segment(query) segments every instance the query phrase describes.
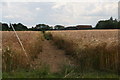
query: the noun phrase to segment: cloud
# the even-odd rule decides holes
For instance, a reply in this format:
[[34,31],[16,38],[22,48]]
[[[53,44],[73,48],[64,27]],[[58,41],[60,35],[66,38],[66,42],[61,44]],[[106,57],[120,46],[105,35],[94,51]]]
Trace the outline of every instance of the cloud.
[[26,24],[30,23],[29,24],[32,22],[34,22],[36,16],[34,12],[33,14],[34,10],[33,12],[32,8],[28,7],[25,7],[29,5],[26,3],[20,3],[12,2],[14,3],[6,2],[8,3],[3,3],[2,10],[2,19],[3,21],[7,21],[8,23],[8,21],[13,22],[21,22]]
[[38,11],[41,9],[38,7],[36,8],[34,9]]
[[[114,16],[117,15],[117,10],[118,8],[117,3],[113,3],[109,2],[108,3],[104,3],[100,4],[102,3],[95,4],[94,8],[93,8],[89,14],[91,16]],[[116,16],[116,17],[117,17],[118,16]]]
[[[102,3],[104,2],[99,3],[101,2],[90,2],[92,3],[84,2],[77,2],[59,3],[57,2],[56,4],[55,2],[52,8],[55,12],[56,13],[52,14],[55,20],[53,20],[57,23],[62,22],[60,23],[69,24],[90,24],[95,25],[96,21],[100,20],[101,19],[107,19],[112,16],[116,18],[117,18],[117,3],[110,2]],[[57,17],[57,21],[56,19]]]
[[68,3],[64,2],[55,2],[52,8],[55,9],[57,9],[62,7],[66,5]]
[[16,15],[12,16],[14,15],[6,15],[8,16],[3,16],[4,18],[9,19],[20,18],[20,16]]

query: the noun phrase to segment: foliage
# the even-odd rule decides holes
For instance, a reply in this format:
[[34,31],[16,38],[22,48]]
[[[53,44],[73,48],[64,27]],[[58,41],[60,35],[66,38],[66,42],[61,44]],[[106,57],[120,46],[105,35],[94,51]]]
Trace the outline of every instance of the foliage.
[[2,31],[9,31],[9,29],[8,24],[4,23],[3,23],[1,27],[2,27]]
[[11,25],[10,23],[10,30],[13,30],[12,27],[13,26],[16,31],[24,31],[28,30],[28,28],[22,24],[20,23],[16,24],[12,24],[12,26]]
[[[29,29],[25,26],[23,24],[19,23],[18,24],[10,24],[10,28],[9,25],[7,23],[1,23],[2,24],[2,26],[0,26],[2,28],[2,31],[13,31],[13,29],[12,26],[14,27],[16,31],[25,31]],[[11,26],[11,25],[13,25]]]
[[57,30],[63,30],[64,28],[64,26],[60,25],[56,25],[54,28]]
[[[92,29],[120,29],[120,21],[116,20],[118,19],[113,19],[112,17],[108,20],[102,20],[98,21],[98,22],[95,27],[96,28],[92,28],[92,26],[90,25],[82,25],[70,26],[66,26],[66,27],[62,25],[55,25],[53,30],[53,27],[46,24],[40,24],[34,25],[36,26],[31,28],[27,28],[27,26],[26,26],[21,23],[15,24],[17,23],[13,24],[12,24],[14,27],[16,31],[40,31],[55,30],[81,30],[85,29],[83,30]],[[0,30],[5,31],[12,31],[13,30],[11,26],[11,24],[10,23],[10,28],[7,23],[0,23],[0,28],[3,28],[1,29]]]
[[52,40],[52,34],[49,32],[44,32],[43,35],[46,40]]
[[38,30],[43,31],[51,29],[52,28],[48,26],[50,25],[43,24],[40,24],[36,25],[35,29]]
[[98,71],[94,70],[89,71],[81,72],[81,70],[79,70],[79,65],[78,67],[74,67],[69,65],[65,65],[65,67],[64,65],[62,71],[54,73],[51,73],[48,66],[43,66],[42,68],[34,70],[28,69],[19,69],[15,71],[11,72],[3,72],[3,79],[6,78],[120,78],[120,76],[115,73],[110,73],[102,71]]
[[112,16],[109,20],[102,20],[98,22],[95,28],[100,29],[120,29],[120,21],[115,20],[117,19],[113,20]]
[[52,77],[52,75],[51,75],[48,67],[46,66],[43,67],[39,69],[34,70],[28,69],[20,69],[10,72],[3,72],[3,78],[42,78],[47,77],[45,78],[49,77]]

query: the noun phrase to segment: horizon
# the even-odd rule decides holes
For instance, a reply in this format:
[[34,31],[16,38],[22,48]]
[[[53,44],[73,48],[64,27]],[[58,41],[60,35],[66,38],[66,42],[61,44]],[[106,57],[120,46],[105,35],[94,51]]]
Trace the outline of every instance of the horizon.
[[[73,27],[81,25],[82,26],[92,26],[92,28],[96,28],[94,27],[98,24],[96,22],[96,25],[94,26],[87,24],[81,24],[71,25],[67,25],[65,26],[61,24],[60,25],[66,27]],[[41,23],[35,24],[36,25],[29,27],[31,26],[24,25],[26,24],[21,23],[22,24],[28,28],[37,27],[35,26],[39,24],[43,24],[45,23]],[[10,23],[4,22],[0,22],[0,23],[5,24],[7,24],[9,26],[11,24],[18,24],[21,22],[15,23],[8,22]],[[46,24],[44,24],[50,26],[48,27],[53,27],[53,28],[57,25],[59,25],[59,24],[52,25]],[[114,18],[113,20],[115,20]]]

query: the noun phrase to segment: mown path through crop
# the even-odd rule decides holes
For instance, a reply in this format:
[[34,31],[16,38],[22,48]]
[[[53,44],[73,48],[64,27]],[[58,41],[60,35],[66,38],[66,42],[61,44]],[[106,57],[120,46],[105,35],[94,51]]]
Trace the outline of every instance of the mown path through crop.
[[38,66],[38,68],[45,65],[48,65],[50,69],[50,71],[54,73],[55,72],[59,72],[62,68],[64,65],[73,65],[74,67],[75,63],[75,62],[67,57],[65,54],[65,51],[57,48],[57,46],[55,46],[51,40],[44,40],[43,43],[44,44],[43,47],[43,51],[39,54],[37,59],[34,60],[34,64],[37,69]]

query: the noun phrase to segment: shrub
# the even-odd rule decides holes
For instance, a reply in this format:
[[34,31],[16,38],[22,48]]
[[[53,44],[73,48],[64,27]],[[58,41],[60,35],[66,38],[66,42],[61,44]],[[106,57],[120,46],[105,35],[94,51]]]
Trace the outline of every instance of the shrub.
[[49,32],[47,32],[43,34],[45,39],[48,40],[52,40],[52,34]]

